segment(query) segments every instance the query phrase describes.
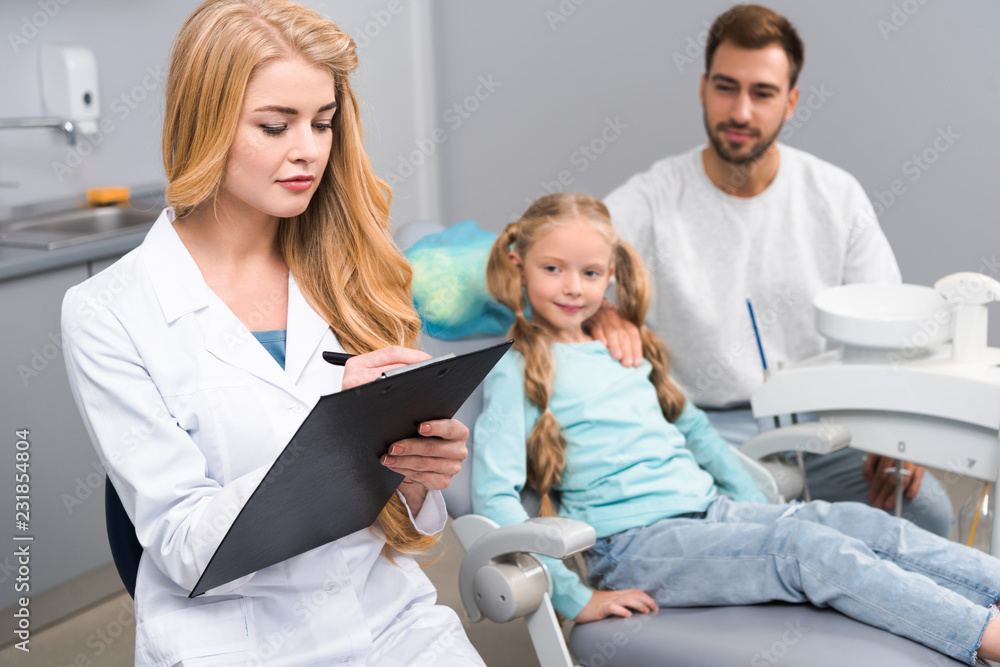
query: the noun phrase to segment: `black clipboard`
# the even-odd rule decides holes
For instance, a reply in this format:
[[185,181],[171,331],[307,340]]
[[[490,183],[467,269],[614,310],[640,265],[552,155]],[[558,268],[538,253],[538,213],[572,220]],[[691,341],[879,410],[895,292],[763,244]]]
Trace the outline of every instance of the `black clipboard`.
[[451,418],[514,342],[509,340],[504,343],[423,364],[351,389],[321,397],[236,517],[189,596],[193,598],[236,579],[371,526],[404,477],[383,466],[379,460],[393,442],[418,435],[419,424],[426,420]]

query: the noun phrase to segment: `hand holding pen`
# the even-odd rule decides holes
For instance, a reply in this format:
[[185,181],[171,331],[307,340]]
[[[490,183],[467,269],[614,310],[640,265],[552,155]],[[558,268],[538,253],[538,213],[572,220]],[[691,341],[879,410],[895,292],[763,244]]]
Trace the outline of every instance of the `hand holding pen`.
[[432,358],[428,353],[400,346],[391,346],[364,354],[356,355],[333,352],[324,352],[322,357],[330,363],[343,366],[345,369],[342,389],[346,390],[378,379],[386,372]]
[[[425,421],[419,425],[419,435],[393,443],[382,458],[383,465],[404,476],[405,480],[400,488],[414,516],[418,513],[427,490],[444,489],[449,485],[452,477],[460,471],[462,462],[467,456],[466,441],[470,432],[465,425],[454,419]],[[391,346],[360,355],[324,351],[323,356],[329,363],[345,366],[343,386],[344,390],[376,380],[386,372],[432,358],[427,353],[402,346]]]

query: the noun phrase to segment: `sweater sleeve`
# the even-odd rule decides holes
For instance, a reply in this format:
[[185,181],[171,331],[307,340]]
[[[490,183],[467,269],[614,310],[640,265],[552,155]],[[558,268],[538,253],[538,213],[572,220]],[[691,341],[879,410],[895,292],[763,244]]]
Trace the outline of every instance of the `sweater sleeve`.
[[849,236],[843,284],[864,283],[899,283],[901,279],[900,271],[892,249],[886,236],[880,225],[873,207],[859,182],[851,176],[847,196],[847,210],[852,219],[845,221],[851,231]]
[[606,196],[603,201],[609,210],[612,222],[619,231],[623,239],[641,252],[647,251],[653,247],[652,230],[654,219],[654,209],[650,187],[647,182],[648,177],[645,173],[634,176]]
[[683,411],[674,424],[685,437],[687,448],[691,451],[699,465],[711,474],[720,490],[729,498],[739,501],[761,501],[764,497],[760,488],[745,468],[740,460],[710,423],[705,413],[688,400]]
[[[472,466],[472,510],[489,518],[504,526],[528,521],[529,517],[520,500],[520,494],[526,483],[527,462],[526,439],[539,415],[539,410],[527,400],[524,394],[522,374],[519,363],[521,357],[512,351],[506,354],[486,378],[484,386],[484,409],[474,427]],[[542,556],[553,582],[553,606],[564,616],[573,620],[591,599],[592,591],[560,560]]]

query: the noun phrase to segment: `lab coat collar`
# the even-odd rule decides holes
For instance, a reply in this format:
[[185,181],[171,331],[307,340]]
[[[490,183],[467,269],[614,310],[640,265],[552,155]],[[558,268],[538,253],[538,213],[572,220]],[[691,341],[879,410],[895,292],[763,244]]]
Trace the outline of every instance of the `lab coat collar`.
[[[285,372],[296,383],[311,358],[321,355],[320,345],[330,328],[329,324],[311,307],[299,289],[293,275],[289,272],[288,305]],[[334,351],[343,351],[338,343]]]
[[296,384],[309,360],[322,352],[318,347],[330,326],[307,303],[290,271],[288,285],[288,310],[286,338],[286,361],[284,371],[221,299],[207,286],[198,267],[172,225],[175,216],[172,208],[166,208],[154,224],[143,243],[150,247],[144,258],[152,286],[168,324],[187,314],[206,308],[205,345],[208,351],[226,363],[243,369],[305,400]]
[[183,315],[200,309],[209,305],[211,293],[191,255],[183,244],[172,224],[175,219],[173,207],[168,207],[161,213],[143,241],[143,246],[147,246],[143,258],[155,292],[167,323],[170,324]]

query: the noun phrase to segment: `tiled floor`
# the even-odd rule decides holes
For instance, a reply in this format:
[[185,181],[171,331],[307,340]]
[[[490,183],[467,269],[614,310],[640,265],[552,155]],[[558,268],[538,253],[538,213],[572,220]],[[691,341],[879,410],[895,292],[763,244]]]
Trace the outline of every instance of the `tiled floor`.
[[6,666],[59,667],[113,667],[133,665],[135,628],[132,600],[123,589],[120,594],[58,624],[31,635],[29,646],[31,652],[25,653],[9,645],[0,651],[0,663]]
[[[135,626],[132,602],[123,588],[119,593],[66,620],[32,634],[29,654],[19,651],[9,644],[0,649],[0,665],[12,667],[29,666],[36,667],[124,667],[133,664]],[[463,553],[449,527],[441,543],[441,558],[426,570],[438,588],[440,601],[458,610],[466,623],[468,633],[490,667],[532,667],[537,665],[523,620],[500,626],[487,621],[471,625],[462,611],[455,580]],[[938,477],[948,491],[957,510],[972,495],[978,499],[981,483],[967,478],[938,473]]]

